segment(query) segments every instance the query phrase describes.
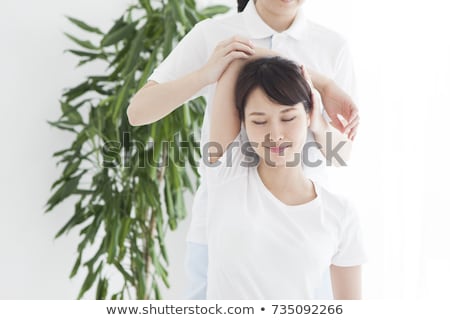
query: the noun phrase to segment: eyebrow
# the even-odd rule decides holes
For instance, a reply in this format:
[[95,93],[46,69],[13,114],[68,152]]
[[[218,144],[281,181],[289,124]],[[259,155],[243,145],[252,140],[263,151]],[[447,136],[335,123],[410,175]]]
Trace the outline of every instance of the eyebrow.
[[[295,107],[286,107],[279,113],[286,113],[292,110],[298,109]],[[253,112],[249,114],[249,116],[254,115],[265,115],[265,113],[263,112]]]

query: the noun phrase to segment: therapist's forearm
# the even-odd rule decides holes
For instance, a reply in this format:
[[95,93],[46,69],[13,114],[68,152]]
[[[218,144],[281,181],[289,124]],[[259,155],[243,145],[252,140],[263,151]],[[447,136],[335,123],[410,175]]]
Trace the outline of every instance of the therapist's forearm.
[[310,76],[314,86],[319,92],[322,95],[326,87],[332,83],[332,80],[321,74],[314,71],[315,70],[307,69],[308,72]]
[[127,109],[127,113],[130,124],[134,126],[138,126],[152,123],[157,121],[170,113],[185,102],[197,92],[208,84],[201,70],[197,70],[179,79],[165,83],[161,83],[149,82],[136,93],[131,100]]

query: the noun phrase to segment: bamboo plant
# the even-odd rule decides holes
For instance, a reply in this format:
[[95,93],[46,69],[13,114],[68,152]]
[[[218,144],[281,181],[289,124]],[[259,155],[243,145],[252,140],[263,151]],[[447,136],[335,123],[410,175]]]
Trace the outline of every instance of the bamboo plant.
[[[47,203],[46,212],[50,212],[58,205],[69,197],[74,197],[75,203],[72,216],[56,235],[57,238],[70,232],[79,232],[77,255],[70,277],[76,276],[83,267],[86,271],[86,276],[79,291],[78,300],[91,290],[95,290],[95,299],[162,299],[159,287],[163,284],[169,288],[168,267],[169,261],[164,239],[167,229],[175,230],[179,221],[186,216],[184,196],[185,191],[194,192],[198,182],[197,163],[199,158],[198,135],[204,113],[205,101],[201,98],[188,102],[165,118],[153,124],[140,127],[130,127],[125,111],[130,99],[144,84],[157,65],[168,55],[179,40],[199,21],[227,11],[229,7],[217,5],[199,11],[194,0],[167,0],[161,1],[139,0],[129,6],[107,32],[73,17],[66,17],[83,32],[88,32],[90,41],[65,33],[78,48],[66,50],[80,59],[77,66],[101,62],[107,66],[104,73],[87,76],[83,82],[64,91],[60,100],[61,116],[55,121],[49,121],[50,126],[73,133],[73,141],[64,149],[53,154],[58,164],[63,166],[61,176],[51,187],[52,193]],[[112,288],[110,281],[111,274],[119,277],[121,284],[118,288]]]

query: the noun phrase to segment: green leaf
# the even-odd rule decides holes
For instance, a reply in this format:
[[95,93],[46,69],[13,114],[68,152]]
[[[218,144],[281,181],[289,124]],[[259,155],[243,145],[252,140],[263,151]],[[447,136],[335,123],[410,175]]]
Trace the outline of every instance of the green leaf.
[[168,273],[167,271],[161,264],[158,260],[155,260],[154,263],[155,269],[157,274],[161,277],[165,284],[168,289],[170,286],[168,282],[167,276],[168,278]]
[[113,60],[109,63],[108,68],[110,68],[116,65],[117,65],[116,69],[114,70],[113,74],[110,75],[110,78],[117,80],[121,80],[121,77],[118,76],[120,71],[123,69],[127,60],[128,53],[131,47],[132,43],[132,41],[126,41],[121,49],[115,56]]
[[168,222],[169,224],[169,226],[172,231],[176,230],[178,224],[176,219],[174,218],[169,218]]
[[121,228],[119,239],[118,243],[120,250],[118,261],[122,260],[126,252],[126,250],[125,241],[130,230],[132,219],[127,217],[123,219],[123,223]]
[[105,208],[107,207],[102,207],[102,209],[99,214],[95,215],[94,217],[94,221],[89,225],[87,231],[86,229],[86,234],[85,241],[87,242],[94,243],[96,236],[102,221],[101,216],[105,211]]
[[51,121],[47,121],[48,124],[59,129],[72,132],[76,134],[78,133],[74,128],[73,130],[72,126],[66,125],[67,124],[61,121],[57,121],[53,122]]
[[96,295],[96,299],[99,300],[105,300],[107,295],[108,283],[107,279],[100,277],[98,281]]
[[175,15],[182,24],[182,25],[191,27],[190,26],[190,23],[186,17],[184,10],[184,2],[182,1],[173,0],[169,0],[171,7],[175,9]]
[[153,8],[152,10],[150,3],[150,0],[139,0],[139,2],[141,5],[146,11],[148,16],[151,17],[153,12]]
[[73,153],[73,151],[69,148],[65,148],[67,149],[63,149],[56,152],[52,154],[53,155],[51,156],[56,158],[68,153]]
[[137,273],[137,299],[141,300],[145,298],[146,292],[146,279],[143,268],[140,268]]
[[77,298],[77,299],[81,299],[86,291],[88,291],[92,286],[103,267],[103,262],[101,262],[99,266],[95,272],[92,272],[92,269],[89,269],[88,274],[86,277],[79,294]]
[[81,202],[78,202],[75,207],[75,212],[74,214],[64,226],[59,230],[55,236],[55,238],[58,238],[63,234],[67,232],[74,227],[84,222],[85,222],[92,216],[93,212],[89,210],[86,214],[85,212],[81,206]]
[[70,275],[69,277],[72,279],[77,273],[81,263],[82,257],[82,252],[80,252],[76,261],[74,265]]
[[137,68],[138,59],[140,55],[141,49],[142,51],[143,42],[145,34],[145,28],[141,28],[137,33],[136,37],[133,39],[131,47],[127,55],[127,60],[123,70],[123,74],[124,76],[128,76],[128,74]]
[[73,88],[66,91],[63,95],[65,98],[66,96],[66,102],[68,102],[84,94],[91,89],[91,85],[89,81],[86,81]]
[[92,286],[95,280],[95,273],[90,270],[89,270],[88,274],[85,279],[82,285],[82,287],[77,298],[77,299],[81,299],[86,291]]
[[63,172],[63,176],[67,176],[67,177],[71,175],[79,168],[81,161],[82,160],[77,160],[77,161],[70,163],[69,162]]
[[122,26],[126,25],[123,18],[125,17],[123,16],[122,15],[119,19],[115,20],[114,25],[110,28],[112,29],[108,30],[106,34],[110,34],[121,28]]
[[137,88],[142,88],[145,83],[147,83],[149,77],[151,73],[154,69],[157,62],[156,59],[157,54],[157,50],[156,49],[152,51],[151,55],[146,64],[143,71],[142,70],[141,80],[140,78],[138,85],[137,83]]
[[112,109],[112,118],[114,122],[118,119],[119,114],[125,111],[125,107],[128,103],[128,99],[130,87],[131,87],[132,79],[132,75],[129,75],[126,80],[125,84],[124,85],[120,90],[114,105]]
[[165,274],[161,274],[161,276],[160,274],[161,278],[163,281],[166,287],[166,288],[170,288],[170,284],[168,278],[169,277]]
[[70,21],[79,27],[84,30],[92,33],[103,34],[101,30],[95,27],[93,27],[80,20],[77,19],[69,16],[66,16]]
[[66,50],[63,52],[69,52],[77,56],[84,57],[88,57],[92,59],[97,59],[95,58],[102,59],[106,59],[106,55],[102,53],[96,53],[84,51],[76,50],[69,49],[71,50]]
[[111,45],[115,44],[122,40],[131,36],[135,30],[135,28],[138,23],[138,21],[137,21],[130,24],[126,24],[117,29],[110,33],[106,34],[104,38],[102,39],[101,44],[102,47],[107,47]]
[[[169,161],[169,165],[168,169],[170,173],[172,189],[173,192],[175,192],[181,188],[181,183],[180,175],[179,173],[176,165],[172,158],[170,158]],[[172,151],[175,148],[171,148]]]
[[115,259],[116,255],[116,250],[118,247],[119,238],[122,222],[121,220],[117,220],[116,225],[109,230],[109,243],[107,261],[108,263],[112,263]]
[[169,264],[169,260],[166,248],[162,242],[160,242],[160,250],[164,260],[167,264]]
[[200,14],[210,18],[218,14],[222,14],[227,13],[230,9],[230,7],[223,5],[213,5],[215,6],[210,6],[200,11]]
[[81,60],[77,65],[76,67],[79,67],[87,63],[95,60],[97,58],[93,57],[90,57],[84,60]]
[[167,175],[165,178],[165,201],[166,203],[167,213],[169,217],[169,225],[171,230],[175,230],[177,225],[176,217],[176,213],[174,205],[174,201],[172,191],[170,177],[169,179]]
[[63,112],[63,114],[60,119],[62,119],[66,118],[67,123],[73,125],[83,124],[83,120],[81,114],[78,112],[77,107],[72,107],[69,103],[62,101],[61,102],[61,108]]
[[185,0],[187,5],[189,9],[194,10],[192,9],[196,9],[196,4],[195,0]]
[[157,185],[151,180],[147,176],[143,176],[139,178],[139,183],[144,194],[145,204],[154,208],[159,207],[160,203],[159,199],[160,195]]
[[79,175],[73,178],[68,179],[52,196],[49,200],[48,199],[47,206],[48,206],[45,212],[49,212],[50,211],[57,205],[68,197],[72,195],[76,189],[77,187],[82,174]]
[[87,40],[81,40],[67,33],[64,33],[67,37],[76,43],[80,46],[84,48],[93,50],[97,50],[98,48],[89,41]]
[[134,285],[135,281],[131,274],[129,274],[119,262],[116,261],[113,263],[114,265],[120,273],[124,276],[125,280],[129,282]]
[[183,219],[186,217],[187,210],[186,209],[184,201],[183,191],[181,188],[176,191],[175,202],[176,213],[178,218]]
[[195,191],[191,181],[191,177],[189,176],[188,175],[186,171],[182,171],[180,174],[180,175],[182,179],[183,184],[190,192],[192,195]]
[[167,12],[168,16],[165,21],[164,40],[162,48],[162,51],[164,58],[168,56],[172,50],[176,33],[176,26],[170,18],[171,15],[172,17],[172,13],[173,12],[169,11]]
[[156,282],[153,282],[152,288],[154,292],[155,296],[156,301],[157,300],[161,300],[161,294],[158,286]]
[[84,266],[86,266],[89,268],[93,268],[93,266],[97,263],[99,259],[105,252],[105,245],[106,241],[105,238],[104,238],[93,257],[92,257],[87,261],[84,264]]
[[[189,21],[190,21],[191,25],[195,25],[198,22],[202,20],[200,16],[196,10],[193,10],[189,8],[186,11],[186,16]],[[207,17],[203,16],[201,16],[205,18]]]

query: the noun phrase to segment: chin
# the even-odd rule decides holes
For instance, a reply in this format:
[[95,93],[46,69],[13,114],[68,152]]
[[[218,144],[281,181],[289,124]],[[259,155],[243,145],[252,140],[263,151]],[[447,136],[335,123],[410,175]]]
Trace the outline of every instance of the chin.
[[283,156],[279,155],[271,154],[269,159],[265,160],[267,159],[263,156],[259,159],[264,159],[265,165],[268,167],[277,168],[292,167],[297,166],[301,164],[301,160],[296,160],[292,154],[288,154]]
[[296,6],[300,5],[303,1],[299,0],[277,0],[283,4],[288,5]]

